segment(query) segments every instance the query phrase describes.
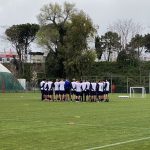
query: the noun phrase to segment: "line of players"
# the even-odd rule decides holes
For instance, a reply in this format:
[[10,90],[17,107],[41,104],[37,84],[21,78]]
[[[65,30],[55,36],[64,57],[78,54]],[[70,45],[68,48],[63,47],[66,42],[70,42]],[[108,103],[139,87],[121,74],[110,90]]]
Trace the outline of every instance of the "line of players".
[[42,94],[41,98],[42,100],[51,101],[57,100],[58,101],[70,101],[68,100],[75,101],[79,101],[83,102],[90,101],[92,102],[101,101],[109,102],[109,97],[108,97],[110,85],[109,81],[106,80],[104,81],[101,80],[97,82],[93,80],[93,81],[90,82],[85,80],[81,81],[73,79],[71,83],[68,79],[64,80],[62,79],[60,80],[56,79],[56,81],[54,82],[50,80],[45,80],[45,79],[40,82],[41,96]]

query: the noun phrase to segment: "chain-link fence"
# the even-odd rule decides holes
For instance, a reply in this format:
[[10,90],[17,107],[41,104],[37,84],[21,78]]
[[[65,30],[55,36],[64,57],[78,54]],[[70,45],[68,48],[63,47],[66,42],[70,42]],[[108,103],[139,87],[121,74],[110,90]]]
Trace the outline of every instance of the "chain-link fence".
[[[129,93],[130,87],[145,87],[146,91],[146,93],[150,93],[150,76],[83,76],[82,75],[81,80],[86,80],[91,81],[95,80],[96,82],[100,80],[104,80],[107,79],[110,83],[110,92],[113,93]],[[35,92],[40,91],[40,89],[39,85],[41,80],[42,80],[41,78],[36,81],[38,82],[32,82],[26,81],[26,89],[24,90],[23,89],[20,85],[17,79],[16,79],[12,76],[7,75],[9,74],[0,74],[0,92],[9,91],[7,92],[15,91],[13,92],[19,91],[31,91]],[[54,82],[56,80],[55,78],[49,79]]]

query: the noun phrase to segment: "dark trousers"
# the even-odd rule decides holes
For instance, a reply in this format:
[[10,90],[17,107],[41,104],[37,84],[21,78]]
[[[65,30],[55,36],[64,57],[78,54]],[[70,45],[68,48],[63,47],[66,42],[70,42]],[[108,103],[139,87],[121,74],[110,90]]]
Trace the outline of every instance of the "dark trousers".
[[82,101],[86,102],[87,91],[86,93],[86,91],[82,91]]
[[44,90],[41,90],[41,100],[44,100]]

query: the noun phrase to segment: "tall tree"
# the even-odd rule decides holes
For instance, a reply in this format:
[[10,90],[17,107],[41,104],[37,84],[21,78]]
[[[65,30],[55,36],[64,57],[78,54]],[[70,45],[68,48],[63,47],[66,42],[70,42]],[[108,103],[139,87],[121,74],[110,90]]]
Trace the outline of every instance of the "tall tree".
[[100,59],[102,55],[103,52],[103,55],[105,51],[105,56],[107,61],[110,61],[111,57],[111,54],[114,52],[119,52],[121,49],[120,38],[117,33],[109,31],[100,37],[96,37],[95,43],[95,47],[98,55]]
[[136,51],[137,50],[138,57],[140,57],[142,51],[144,47],[144,39],[142,35],[136,34],[131,40],[129,44],[129,45],[132,49]]
[[150,34],[147,34],[143,37],[144,41],[144,45],[147,50],[145,51],[150,52]]
[[118,33],[118,34],[121,38],[121,44],[123,49],[126,49],[126,47],[131,38],[135,36],[136,34],[140,34],[140,33],[142,30],[143,29],[141,25],[137,23],[134,23],[132,19],[127,19],[123,20],[119,20],[112,25],[110,25],[109,30],[114,32]]
[[104,49],[105,49],[103,45],[103,41],[101,41],[101,37],[97,36],[95,38],[95,48],[98,60],[99,59],[100,60],[104,51]]
[[[27,23],[27,24],[14,25],[7,29],[6,29],[5,33],[7,37],[7,38],[12,44],[15,48],[17,52],[19,58],[19,62],[22,64],[23,61],[24,63],[27,59],[28,48],[29,48],[31,42],[33,42],[35,38],[36,34],[37,33],[39,29],[39,25],[35,24],[31,24]],[[22,71],[22,68],[21,69]]]
[[[135,67],[139,66],[139,60],[137,56],[137,52],[135,50],[131,49],[125,49],[127,50],[123,50],[119,52],[117,59],[118,66],[121,68],[123,68],[124,72],[130,65],[130,67],[133,66],[137,66]],[[125,70],[124,69],[125,67]]]
[[110,56],[112,52],[113,54],[113,51],[119,52],[121,48],[120,42],[120,38],[117,33],[109,31],[110,32],[108,32],[104,34],[106,35],[102,36],[102,40],[106,41],[105,42],[105,44],[107,55],[107,61],[110,61]]
[[[49,52],[46,63],[47,64],[47,68],[53,64],[53,69],[57,69],[53,72],[55,72],[55,76],[59,76],[61,77],[68,76],[67,70],[72,70],[72,67],[76,67],[77,65],[76,61],[78,56],[82,55],[84,51],[89,49],[88,46],[87,39],[91,37],[95,31],[91,19],[82,11],[77,11],[75,8],[74,4],[69,3],[65,2],[62,6],[56,3],[54,4],[45,5],[41,10],[41,12],[38,17],[39,21],[41,24],[41,28],[39,32],[38,33],[38,38],[39,44],[45,47],[48,51]],[[47,71],[51,72],[49,68]]]
[[[66,26],[68,19],[69,21],[71,16],[75,11],[74,4],[72,4],[65,2],[63,6],[63,7],[57,3],[51,3],[47,5],[45,5],[41,8],[41,12],[38,16],[38,19],[42,27],[38,34],[39,39],[38,37],[39,44],[40,44],[45,47],[49,52],[48,58],[49,57],[54,57],[55,59],[55,64],[57,67],[55,68],[59,68],[56,73],[58,75],[64,76],[65,74],[64,69],[64,65],[63,60],[64,62],[64,57],[62,57],[62,53],[64,50],[64,39],[66,32]],[[47,66],[46,68],[54,62],[51,62],[49,58],[45,59],[50,61],[46,62]]]

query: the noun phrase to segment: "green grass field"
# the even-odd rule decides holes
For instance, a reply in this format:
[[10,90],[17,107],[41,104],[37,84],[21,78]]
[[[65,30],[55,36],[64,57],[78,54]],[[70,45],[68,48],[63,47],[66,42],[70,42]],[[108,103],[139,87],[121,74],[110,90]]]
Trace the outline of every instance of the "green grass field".
[[147,95],[147,98],[143,99],[138,98],[134,99],[126,99],[118,98],[117,94],[110,95],[111,99],[110,103],[94,103],[86,102],[88,103],[65,102],[40,102],[40,93],[6,93],[4,94],[0,93],[0,150],[94,150],[98,149],[109,150],[150,150],[150,95]]

